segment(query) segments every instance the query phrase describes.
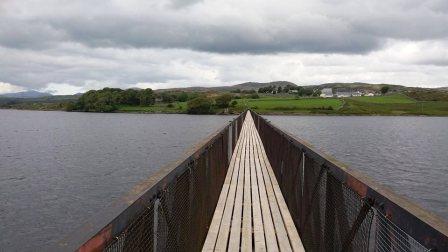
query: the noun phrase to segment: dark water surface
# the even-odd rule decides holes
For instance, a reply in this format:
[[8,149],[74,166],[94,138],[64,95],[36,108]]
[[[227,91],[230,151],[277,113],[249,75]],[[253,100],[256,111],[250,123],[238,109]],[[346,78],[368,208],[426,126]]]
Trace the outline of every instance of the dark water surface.
[[407,197],[427,209],[448,220],[448,117],[397,117],[365,116],[361,117],[355,116],[265,116],[273,123],[283,129],[309,142],[316,147],[333,156],[353,168],[361,171],[378,182],[388,186],[398,193]]
[[0,251],[35,251],[42,247],[56,242],[90,217],[105,208],[113,201],[127,192],[137,183],[146,178],[162,166],[177,159],[190,147],[225,125],[233,117],[225,116],[157,115],[137,114],[106,114],[28,111],[0,110]]

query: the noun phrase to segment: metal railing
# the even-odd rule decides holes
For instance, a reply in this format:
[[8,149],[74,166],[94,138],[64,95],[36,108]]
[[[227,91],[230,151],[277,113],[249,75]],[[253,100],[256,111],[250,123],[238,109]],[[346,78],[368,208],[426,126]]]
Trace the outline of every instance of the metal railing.
[[[280,130],[254,112],[251,112],[282,192],[306,250],[311,251],[448,251],[448,227],[444,221],[344,165],[327,155],[319,152],[306,142]],[[140,185],[141,189],[131,192],[57,245],[56,250],[74,251],[200,251],[208,230],[226,174],[231,156],[244,120],[244,113],[185,155],[185,157],[164,168]]]
[[309,144],[302,140],[277,128],[268,121],[252,111],[254,120],[285,199],[306,250],[311,251],[448,251],[448,225],[443,220],[373,181],[360,173],[353,170],[331,157],[316,150]]
[[145,182],[140,185],[140,190],[132,192],[106,209],[101,213],[61,242],[53,250],[76,251],[199,251],[205,239],[223,184],[234,147],[239,135],[244,118],[242,114],[188,153],[180,160],[160,170]]

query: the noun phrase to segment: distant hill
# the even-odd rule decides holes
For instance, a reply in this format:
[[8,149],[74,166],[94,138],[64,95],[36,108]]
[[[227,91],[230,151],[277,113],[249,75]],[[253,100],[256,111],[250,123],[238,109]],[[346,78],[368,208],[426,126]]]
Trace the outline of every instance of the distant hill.
[[[249,90],[253,89],[258,90],[259,88],[271,86],[281,86],[282,88],[288,85],[295,86],[300,86],[294,83],[286,81],[277,81],[273,82],[267,82],[263,83],[259,82],[248,82],[235,85],[227,86],[205,87],[194,87],[178,88],[162,89],[156,90],[157,92],[170,91],[202,92],[226,92],[238,89],[243,90]],[[406,87],[401,85],[387,84],[374,84],[358,82],[351,83],[327,83],[316,85],[308,85],[305,87],[322,89],[323,88],[343,88],[360,89],[367,90],[378,91],[384,86],[389,86],[391,91],[399,91],[399,92],[408,90],[415,89],[415,88]],[[447,88],[439,88],[442,90]]]
[[276,81],[274,82],[268,82],[264,83],[254,82],[248,82],[227,87],[230,90],[238,89],[243,90],[249,90],[253,89],[258,90],[258,89],[263,87],[274,86],[278,87],[281,86],[282,88],[287,86],[288,85],[293,86],[297,86],[296,84],[291,82],[285,81]]
[[33,90],[30,90],[26,91],[14,93],[1,94],[0,97],[15,98],[39,98],[52,96],[52,94],[48,93],[40,92]]
[[24,103],[61,103],[72,102],[76,102],[80,96],[81,95],[77,94],[75,95],[59,95],[47,96],[35,97],[27,98],[15,97],[11,97],[0,95],[0,107],[3,105],[13,104]]
[[354,83],[326,83],[318,85],[314,85],[313,87],[320,88],[343,88],[360,89],[367,90],[378,91],[384,86],[389,86],[391,92],[392,91],[403,91],[408,89],[408,87],[403,86],[399,85],[387,84],[375,84],[356,82],[352,82]]
[[235,85],[227,86],[205,87],[193,87],[179,88],[161,89],[155,90],[159,92],[168,91],[175,91],[196,92],[221,92],[230,91],[238,89],[243,90],[251,90],[253,89],[258,90],[259,88],[271,86],[280,86],[284,87],[288,85],[297,86],[297,85],[291,82],[285,81],[277,81],[273,82],[267,82],[263,83],[257,82],[247,82]]

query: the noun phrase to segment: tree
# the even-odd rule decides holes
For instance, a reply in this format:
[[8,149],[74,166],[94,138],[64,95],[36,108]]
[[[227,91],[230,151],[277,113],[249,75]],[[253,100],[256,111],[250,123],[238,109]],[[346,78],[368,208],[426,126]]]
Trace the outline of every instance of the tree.
[[278,86],[277,91],[277,93],[282,93],[282,91],[283,91],[281,86]]
[[256,93],[252,94],[250,96],[251,99],[257,99],[261,97]]
[[256,93],[257,91],[253,89],[248,89],[250,90],[242,90],[241,93],[248,94]]
[[90,112],[111,112],[117,110],[119,105],[123,104],[128,105],[153,105],[155,102],[154,92],[150,89],[139,90],[131,89],[124,90],[116,88],[107,88],[107,87],[101,90],[91,90],[82,95],[74,106],[69,106],[68,109],[75,110],[85,111]]
[[176,96],[172,94],[165,92],[161,94],[161,96],[162,102],[167,103],[171,103],[175,101],[176,100]]
[[234,100],[230,103],[230,107],[235,107],[236,106],[238,102],[235,100]]
[[180,92],[182,93],[178,94],[177,99],[179,102],[185,102],[187,101],[189,97],[187,93],[185,92]]
[[187,112],[190,114],[209,114],[213,112],[213,106],[214,102],[213,99],[203,96],[201,96],[187,102]]
[[121,92],[122,94],[123,90],[115,88],[105,88],[101,90],[91,90],[82,95],[79,99],[75,107],[81,111],[92,112],[111,112],[117,109],[117,104],[120,104],[122,97]]
[[389,91],[390,87],[388,86],[384,86],[380,88],[382,89],[380,90],[383,95],[387,93]]
[[265,87],[259,88],[258,93],[273,93],[277,91],[277,90],[276,86],[267,86],[269,87]]
[[68,102],[70,103],[66,103],[65,106],[65,111],[75,111],[77,108],[76,104],[72,102]]
[[311,96],[313,93],[313,89],[307,88],[300,88],[296,89],[298,90],[298,95],[301,96]]
[[126,89],[128,90],[124,90],[121,94],[121,98],[120,103],[122,104],[133,105],[137,105],[140,103],[139,96],[139,91],[138,91],[134,89]]
[[145,106],[153,105],[155,103],[155,99],[153,90],[149,88],[142,90],[139,93],[139,95],[140,105]]
[[232,99],[232,95],[227,93],[226,93],[219,96],[215,99],[216,103],[216,106],[220,108],[225,108],[229,107],[229,104]]

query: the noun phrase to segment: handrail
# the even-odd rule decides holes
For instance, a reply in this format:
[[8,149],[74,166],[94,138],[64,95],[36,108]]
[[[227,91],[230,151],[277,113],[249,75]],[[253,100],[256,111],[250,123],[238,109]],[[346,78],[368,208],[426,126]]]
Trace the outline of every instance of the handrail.
[[[215,169],[227,169],[227,165],[236,142],[242,124],[243,118],[242,113],[232,121],[186,152],[183,157],[165,166],[132,189],[126,196],[122,197],[68,236],[62,240],[54,247],[47,250],[82,251],[98,251],[103,250],[117,239],[126,234],[126,232],[136,219],[141,218],[141,214],[149,208],[154,209],[155,200],[165,196],[168,193],[172,193],[170,186],[179,181],[180,177],[194,175],[192,169],[206,168],[208,171],[212,165]],[[207,174],[207,178],[216,180],[216,187],[220,187],[221,178],[223,171],[219,171],[219,174]],[[208,202],[205,207],[207,211],[213,211],[217,201],[217,195],[209,195],[207,197],[216,198],[216,202]],[[220,164],[216,165],[209,162],[210,158],[220,159]],[[207,229],[208,222],[202,227]],[[189,182],[191,186],[193,182]]]
[[[442,219],[366,176],[318,150],[305,141],[276,127],[266,119],[251,111],[256,126],[284,197],[306,249],[310,251],[317,250],[368,250],[373,246],[374,250],[420,251],[448,251],[448,224]],[[166,166],[138,185],[131,191],[52,248],[46,250],[109,251],[160,250],[180,250],[199,251],[205,239],[224,179],[232,153],[244,119],[241,115],[190,150],[180,159]]]
[[[278,166],[284,166],[284,160],[280,160],[282,155],[278,153],[285,150],[281,148],[282,145],[287,144],[291,145],[289,151],[293,148],[302,154],[307,159],[311,160],[321,167],[325,167],[342,185],[349,188],[358,194],[359,197],[370,203],[377,213],[384,215],[387,220],[421,244],[430,249],[438,251],[448,251],[448,225],[446,221],[402,196],[397,194],[385,186],[379,184],[360,172],[351,168],[332,157],[318,150],[308,143],[292,134],[278,128],[270,122],[253,111],[252,112],[253,116],[266,149],[270,149],[268,145],[272,144],[269,139],[275,132],[275,138],[279,136],[285,140],[282,144],[278,144],[268,155],[272,164],[278,170],[287,168]],[[283,191],[284,195],[291,192]],[[293,204],[287,201],[288,205]],[[272,151],[277,151],[277,153],[272,153]]]

